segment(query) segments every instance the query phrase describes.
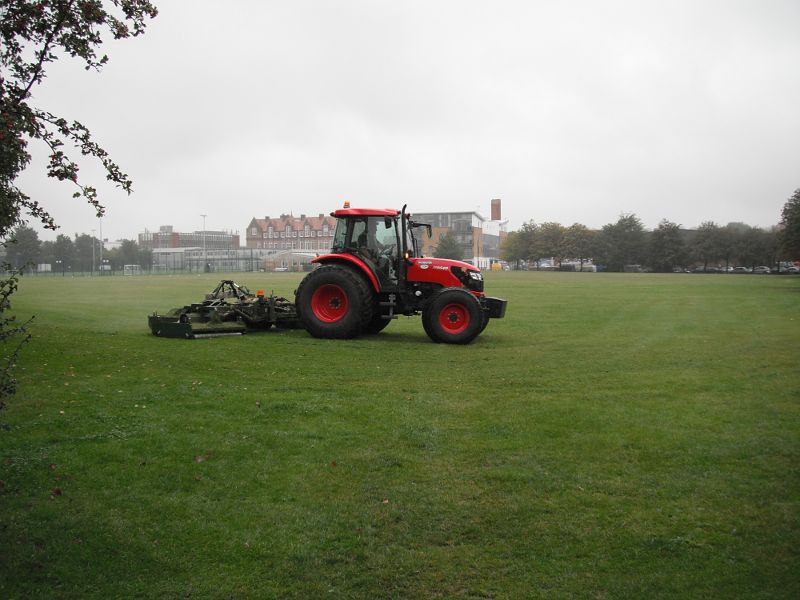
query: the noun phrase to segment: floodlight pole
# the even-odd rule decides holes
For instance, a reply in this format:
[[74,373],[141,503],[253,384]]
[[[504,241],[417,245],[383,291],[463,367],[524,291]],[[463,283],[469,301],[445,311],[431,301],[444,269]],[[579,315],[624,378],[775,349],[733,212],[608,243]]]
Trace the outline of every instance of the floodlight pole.
[[102,223],[102,218],[99,218],[99,222],[100,244],[100,250],[99,255],[101,265],[103,262],[103,244]]
[[207,260],[206,243],[206,220],[207,214],[202,214],[200,215],[203,219],[203,272],[205,272],[208,264]]
[[96,244],[95,233],[95,229],[91,229],[92,235],[92,276],[94,276],[96,268],[95,267],[96,263],[95,262],[95,248]]

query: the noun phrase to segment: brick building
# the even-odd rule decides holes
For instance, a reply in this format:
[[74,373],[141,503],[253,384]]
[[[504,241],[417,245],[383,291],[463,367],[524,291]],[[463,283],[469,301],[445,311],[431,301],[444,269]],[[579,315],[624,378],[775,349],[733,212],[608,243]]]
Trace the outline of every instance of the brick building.
[[264,219],[253,218],[247,227],[246,234],[246,248],[266,249],[278,251],[287,250],[322,253],[331,249],[336,220],[331,217],[320,214],[311,218],[303,214],[299,217],[283,214],[276,218],[271,218],[267,215]]

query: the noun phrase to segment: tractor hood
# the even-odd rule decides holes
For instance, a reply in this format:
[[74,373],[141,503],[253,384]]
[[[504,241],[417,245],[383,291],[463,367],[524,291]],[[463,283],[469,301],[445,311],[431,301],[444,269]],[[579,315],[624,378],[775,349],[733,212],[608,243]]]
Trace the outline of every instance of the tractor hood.
[[461,261],[436,258],[411,258],[407,273],[408,280],[414,282],[427,282],[436,283],[448,287],[466,287],[474,292],[483,292],[483,279],[479,269],[471,264]]
[[480,272],[480,269],[470,264],[463,261],[439,258],[426,258],[412,258],[411,262],[420,266],[420,268],[433,268],[442,267],[448,270],[452,267]]

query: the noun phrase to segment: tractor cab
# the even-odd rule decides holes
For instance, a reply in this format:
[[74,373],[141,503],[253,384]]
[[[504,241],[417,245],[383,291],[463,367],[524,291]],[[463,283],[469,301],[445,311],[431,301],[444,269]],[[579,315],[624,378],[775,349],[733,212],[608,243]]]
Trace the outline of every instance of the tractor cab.
[[401,233],[398,224],[400,212],[394,209],[340,209],[332,214],[337,220],[333,241],[332,254],[350,254],[360,259],[376,277],[382,289],[390,288],[397,285],[400,259],[407,245],[401,245]]

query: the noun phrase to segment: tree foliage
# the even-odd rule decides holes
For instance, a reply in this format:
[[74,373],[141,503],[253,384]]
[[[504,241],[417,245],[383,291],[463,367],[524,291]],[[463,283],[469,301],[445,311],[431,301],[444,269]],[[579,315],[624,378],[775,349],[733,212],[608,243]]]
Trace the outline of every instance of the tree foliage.
[[20,271],[12,271],[9,276],[0,281],[0,346],[3,350],[0,356],[0,409],[5,408],[5,400],[16,392],[17,381],[14,374],[14,368],[22,347],[31,338],[26,327],[34,318],[22,323],[17,320],[16,315],[9,316],[6,311],[9,307],[12,294],[16,291],[19,283]]
[[781,217],[781,248],[785,257],[793,260],[800,259],[800,189],[797,189],[784,205]]
[[526,261],[537,266],[542,258],[569,259],[579,260],[582,268],[585,260],[590,259],[612,271],[622,271],[625,265],[643,265],[659,272],[667,272],[699,262],[705,266],[720,261],[726,266],[735,265],[747,266],[774,265],[783,252],[783,259],[800,257],[800,250],[790,250],[794,234],[800,238],[800,192],[799,188],[785,206],[781,228],[762,229],[734,221],[722,227],[711,221],[703,222],[694,230],[683,229],[679,225],[664,219],[653,232],[646,231],[636,214],[622,214],[616,223],[606,224],[599,232],[577,222],[566,228],[557,223],[547,222],[540,225],[531,220],[523,224],[518,231],[509,232],[501,246],[501,258],[512,263]]
[[605,264],[610,271],[622,271],[624,266],[630,264],[640,264],[644,262],[646,257],[646,245],[644,228],[640,219],[634,214],[622,214],[616,223],[604,225],[598,235],[596,250],[596,261]]
[[75,252],[74,243],[70,237],[63,234],[59,234],[54,243],[54,255],[57,260],[61,260],[66,264],[70,263],[73,260]]
[[464,256],[464,250],[458,242],[452,232],[449,231],[441,237],[439,243],[434,251],[434,256],[437,258],[442,258],[458,260],[463,260]]
[[705,221],[699,226],[695,232],[691,247],[693,258],[707,267],[709,263],[716,262],[720,259],[723,253],[722,248],[722,239],[719,225],[712,221]]
[[521,244],[524,254],[525,259],[531,262],[535,262],[538,266],[538,263],[540,256],[537,248],[538,238],[540,227],[532,219],[522,225],[520,232],[522,239]]
[[[95,140],[86,126],[75,120],[70,121],[32,103],[32,89],[44,81],[47,65],[64,55],[80,60],[87,70],[99,70],[108,60],[108,56],[97,54],[105,36],[110,35],[115,39],[134,37],[144,32],[146,19],[156,17],[157,9],[148,0],[3,0],[0,4],[0,242],[8,248],[8,235],[28,217],[36,219],[47,229],[57,229],[55,221],[41,203],[24,193],[17,185],[17,178],[32,160],[27,146],[32,139],[41,142],[50,150],[46,176],[75,185],[73,197],[86,199],[100,217],[104,211],[95,187],[80,180],[78,163],[72,158],[73,153],[98,160],[104,168],[107,180],[130,194],[132,182]],[[24,323],[20,324],[5,314],[19,281],[19,273],[13,270],[10,276],[0,281],[0,342],[3,357],[0,366],[0,404],[15,391],[13,368],[22,345],[28,338]]]
[[19,269],[23,269],[39,261],[41,248],[41,242],[36,231],[29,227],[20,224],[13,232],[12,239],[6,245],[6,261],[14,268]]
[[739,222],[731,222],[720,229],[718,233],[719,237],[719,248],[720,260],[724,262],[726,268],[733,263],[740,263],[743,246],[743,239],[750,227],[743,223]]
[[120,256],[124,263],[125,264],[139,264],[139,248],[135,240],[123,240],[120,249]]
[[41,242],[40,249],[40,255],[39,262],[45,264],[50,264],[52,265],[55,259],[54,254],[54,241],[46,240]]
[[80,271],[90,271],[94,270],[96,261],[99,253],[99,242],[93,236],[85,234],[75,234],[73,245],[74,249],[74,259],[73,270]]
[[552,258],[555,264],[560,264],[564,256],[565,229],[561,224],[554,222],[545,222],[539,226],[537,234],[533,245],[537,259],[546,258]]
[[582,269],[585,260],[591,257],[596,233],[588,229],[585,225],[579,223],[575,223],[564,230],[563,245],[563,251],[566,257],[578,260]]
[[650,239],[649,252],[649,264],[655,272],[670,272],[676,267],[682,267],[686,265],[688,255],[685,241],[679,225],[664,219],[653,232]]
[[98,199],[96,188],[79,180],[79,166],[66,151],[70,145],[82,156],[98,159],[105,170],[107,179],[130,194],[132,184],[128,177],[93,138],[88,128],[80,122],[64,118],[32,104],[32,89],[45,79],[47,65],[64,55],[79,59],[87,69],[99,70],[108,60],[108,56],[97,54],[105,36],[110,35],[115,39],[134,37],[144,32],[146,19],[157,16],[157,9],[147,0],[7,0],[0,5],[0,140],[0,237],[5,237],[25,214],[39,220],[45,228],[56,229],[56,224],[45,208],[16,186],[16,179],[30,162],[29,140],[39,140],[49,148],[48,177],[70,182],[76,186],[73,197],[83,198],[93,206],[100,217],[105,209]]
[[739,262],[744,266],[754,267],[760,265],[771,265],[773,262],[773,253],[778,244],[775,231],[767,231],[754,227],[749,227],[740,238],[741,246],[739,250]]
[[523,261],[527,259],[527,250],[524,238],[521,231],[513,231],[508,233],[501,243],[500,250],[500,255],[501,259],[518,266]]

